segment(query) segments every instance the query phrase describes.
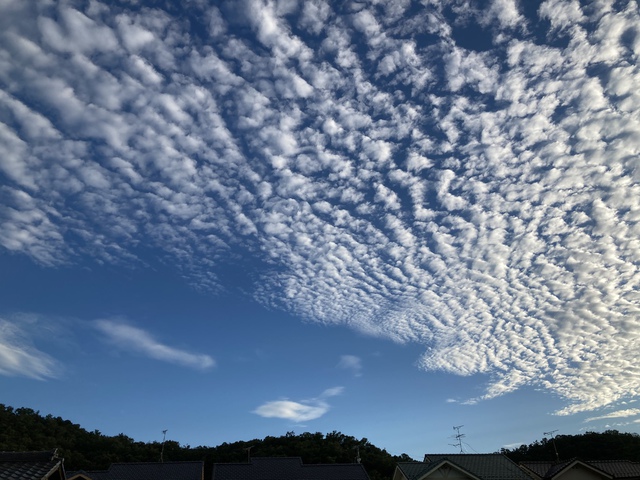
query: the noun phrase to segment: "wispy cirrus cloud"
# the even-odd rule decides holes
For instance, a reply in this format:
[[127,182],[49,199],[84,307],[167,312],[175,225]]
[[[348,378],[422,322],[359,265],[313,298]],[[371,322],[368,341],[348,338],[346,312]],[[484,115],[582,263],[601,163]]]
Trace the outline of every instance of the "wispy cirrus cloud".
[[0,375],[11,376],[23,376],[41,380],[57,377],[60,371],[60,364],[51,356],[35,347],[31,342],[32,335],[28,334],[23,327],[15,319],[10,321],[0,317]]
[[326,399],[333,396],[340,395],[343,391],[343,387],[334,387],[324,391],[319,397],[301,401],[281,400],[267,402],[254,410],[253,413],[266,418],[278,418],[288,420],[295,422],[304,422],[317,419],[329,412],[330,406]]
[[640,409],[626,409],[624,410],[620,410],[612,412],[599,416],[587,418],[584,422],[586,423],[601,420],[631,417],[640,415]]
[[99,320],[95,322],[95,326],[105,337],[111,344],[122,350],[136,352],[153,359],[167,362],[198,369],[205,370],[215,366],[215,361],[209,355],[203,354],[198,354],[166,345],[158,341],[148,332],[144,330],[119,321],[107,320]]
[[[636,162],[640,141],[639,11],[635,3],[584,8],[577,2],[543,2],[537,12],[525,12],[512,0],[491,1],[488,9],[467,12],[468,2],[431,3],[411,9],[403,2],[338,8],[322,1],[307,5],[249,2],[232,24],[217,7],[193,2],[188,13],[208,20],[207,28],[196,31],[174,12],[151,7],[142,12],[97,1],[53,4],[33,0],[0,6],[0,173],[0,246],[52,267],[86,255],[99,262],[145,265],[137,250],[145,244],[199,289],[217,292],[227,287],[220,267],[247,257],[261,264],[251,293],[256,300],[316,322],[342,325],[399,342],[417,342],[425,348],[419,367],[461,375],[486,374],[487,390],[469,403],[502,395],[526,385],[551,391],[567,400],[561,414],[598,409],[640,391],[640,374],[633,361],[640,356],[640,242],[640,184]],[[481,45],[470,42],[460,32],[474,23],[489,39]],[[138,335],[143,352],[162,351],[154,340]],[[165,357],[181,357],[166,346]]]

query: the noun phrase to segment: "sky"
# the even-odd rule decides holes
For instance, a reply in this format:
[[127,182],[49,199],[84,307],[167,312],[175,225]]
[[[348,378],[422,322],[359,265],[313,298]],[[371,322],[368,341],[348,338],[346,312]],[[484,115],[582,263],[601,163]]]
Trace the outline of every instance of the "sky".
[[162,441],[162,433],[183,445],[209,445],[295,433],[340,431],[397,454],[458,453],[454,427],[460,427],[465,452],[491,452],[556,435],[608,430],[640,433],[640,39],[640,12],[636,1],[400,0],[391,1],[259,0],[209,1],[89,0],[0,0],[0,403],[59,416],[107,435],[125,434],[139,441]]

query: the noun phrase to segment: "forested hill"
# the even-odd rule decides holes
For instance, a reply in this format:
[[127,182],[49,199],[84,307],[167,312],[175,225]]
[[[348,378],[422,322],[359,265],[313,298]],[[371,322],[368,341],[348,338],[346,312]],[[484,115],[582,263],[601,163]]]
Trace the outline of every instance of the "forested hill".
[[517,463],[523,461],[535,461],[539,460],[552,461],[556,460],[556,451],[560,460],[567,460],[575,457],[586,460],[627,460],[640,462],[640,435],[632,433],[622,433],[615,430],[609,430],[602,433],[589,432],[579,435],[558,435],[553,438],[545,438],[528,445],[523,445],[511,450],[502,448],[501,452]]
[[[0,451],[30,451],[58,449],[59,456],[64,457],[66,471],[107,469],[114,462],[159,462],[162,446],[160,442],[145,443],[136,441],[125,435],[107,436],[97,431],[89,432],[71,421],[49,415],[43,416],[29,408],[13,408],[0,404]],[[324,435],[320,433],[305,433],[297,435],[289,433],[284,436],[225,443],[215,447],[201,446],[196,447],[182,446],[177,442],[168,440],[164,443],[163,461],[186,461],[205,460],[205,478],[209,478],[213,463],[246,462],[249,448],[252,456],[280,457],[285,456],[301,457],[305,464],[318,463],[353,463],[358,453],[371,480],[387,480],[391,478],[397,461],[412,461],[407,455],[394,456],[370,443],[366,438],[359,439],[336,432]]]
[[[89,432],[71,421],[49,415],[43,416],[29,408],[13,408],[0,404],[0,451],[26,451],[59,449],[59,453],[65,460],[65,467],[68,471],[105,469],[114,462],[159,462],[162,446],[160,442],[138,442],[125,435],[107,436],[97,431]],[[396,463],[400,461],[412,461],[407,455],[393,456],[386,451],[373,445],[365,438],[359,439],[336,432],[327,434],[317,433],[287,434],[283,436],[221,444],[215,447],[203,446],[181,446],[178,442],[170,440],[165,441],[163,457],[165,461],[182,461],[203,460],[205,464],[205,478],[209,478],[213,463],[242,462],[247,460],[249,446],[252,456],[275,457],[288,456],[301,457],[304,463],[353,463],[359,451],[363,465],[372,480],[389,480],[392,476]],[[527,460],[555,460],[554,440],[561,461],[576,457],[589,460],[628,460],[640,462],[640,438],[639,434],[625,433],[612,430],[602,433],[587,432],[581,435],[559,435],[552,439],[544,438],[531,444],[500,451],[516,462]]]

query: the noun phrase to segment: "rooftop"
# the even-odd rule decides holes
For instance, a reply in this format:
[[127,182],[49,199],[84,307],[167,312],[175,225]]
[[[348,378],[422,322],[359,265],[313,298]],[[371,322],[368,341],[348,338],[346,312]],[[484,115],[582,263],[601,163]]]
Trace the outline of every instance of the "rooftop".
[[92,480],[203,480],[203,472],[204,464],[200,461],[192,462],[148,462],[116,463],[112,464],[108,470],[94,471],[85,471],[69,472],[66,478],[72,478],[81,475]]
[[301,458],[297,457],[252,457],[250,463],[219,463],[214,465],[212,480],[370,480],[362,465],[357,463],[349,464],[303,464]]
[[40,480],[47,479],[53,475],[57,470],[61,472],[60,477],[63,478],[63,471],[62,459],[57,457],[56,450],[50,451],[26,452],[0,452],[0,480]]
[[418,480],[428,474],[438,469],[446,463],[465,471],[472,476],[482,480],[530,480],[530,477],[526,474],[512,461],[502,454],[430,454],[425,456],[425,462],[404,462],[398,463],[398,467],[403,473],[408,480]]

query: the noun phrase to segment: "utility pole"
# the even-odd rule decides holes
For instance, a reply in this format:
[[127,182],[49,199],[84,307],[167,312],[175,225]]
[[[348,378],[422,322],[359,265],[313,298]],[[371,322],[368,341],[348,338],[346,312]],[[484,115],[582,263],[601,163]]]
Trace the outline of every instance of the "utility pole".
[[454,444],[449,444],[451,445],[459,448],[461,454],[464,453],[463,447],[462,444],[462,439],[465,435],[460,433],[460,428],[461,428],[465,425],[462,425],[458,426],[454,426],[453,429],[457,432],[454,436],[455,440],[456,438],[456,443]]
[[555,435],[553,434],[559,430],[555,430],[551,431],[542,433],[546,436],[549,435],[551,435],[552,442],[554,449],[554,450],[556,457],[556,461],[558,462],[560,461],[559,456],[556,445],[555,440]]

